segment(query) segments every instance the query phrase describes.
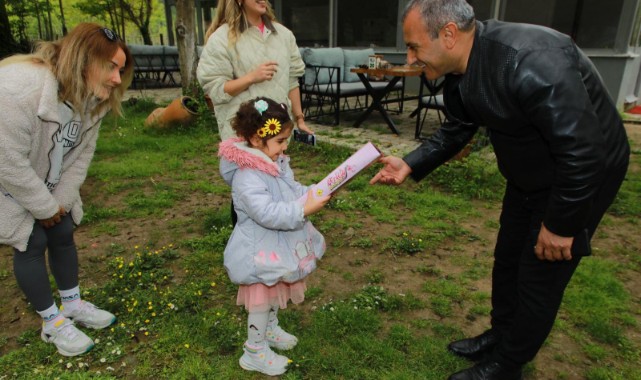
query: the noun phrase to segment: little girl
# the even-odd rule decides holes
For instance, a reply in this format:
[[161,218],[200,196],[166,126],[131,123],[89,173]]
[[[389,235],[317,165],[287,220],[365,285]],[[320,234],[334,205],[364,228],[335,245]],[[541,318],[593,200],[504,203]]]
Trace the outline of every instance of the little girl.
[[299,303],[304,300],[305,278],[316,266],[316,259],[321,258],[325,250],[324,238],[305,217],[319,211],[329,200],[331,196],[315,197],[309,188],[295,181],[293,173],[289,165],[289,157],[284,155],[293,126],[286,107],[268,98],[257,98],[242,104],[232,122],[232,127],[240,138],[224,140],[219,146],[220,170],[224,179],[232,188],[232,199],[238,219],[224,252],[224,264],[231,281],[239,285],[237,304],[244,305],[248,312],[248,338],[244,345],[244,353],[239,362],[243,369],[259,372],[273,376],[285,373],[289,358],[272,352],[271,347],[287,351],[296,345],[298,339],[278,326],[277,309],[287,307],[287,302]]

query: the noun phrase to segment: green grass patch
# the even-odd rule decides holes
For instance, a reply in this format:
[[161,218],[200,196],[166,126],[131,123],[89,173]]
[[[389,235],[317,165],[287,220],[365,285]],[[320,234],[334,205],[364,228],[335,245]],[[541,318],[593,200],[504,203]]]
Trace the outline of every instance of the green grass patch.
[[[157,106],[145,99],[125,105],[126,120],[105,119],[83,196],[85,213],[82,227],[88,238],[79,245],[81,256],[90,250],[91,256],[81,265],[81,283],[84,298],[115,313],[119,321],[108,329],[87,332],[97,343],[87,355],[68,359],[57,354],[53,346],[42,342],[37,324],[10,338],[0,333],[0,379],[68,379],[163,378],[262,379],[263,375],[243,371],[237,364],[246,335],[246,311],[235,303],[237,286],[229,281],[224,265],[223,251],[232,232],[228,186],[221,180],[218,169],[216,122],[210,112],[204,112],[193,126],[160,131],[143,128],[143,120]],[[449,162],[418,184],[408,180],[401,186],[371,186],[367,183],[380,167],[374,165],[348,183],[321,212],[310,218],[327,239],[328,250],[308,287],[305,303],[279,312],[281,326],[299,337],[299,345],[286,353],[293,363],[282,379],[442,379],[471,364],[446,352],[449,341],[468,335],[471,323],[489,326],[490,296],[488,291],[492,268],[492,237],[500,227],[493,216],[500,205],[504,185],[491,152],[479,134],[477,145],[466,159]],[[571,378],[570,374],[591,380],[641,378],[639,309],[635,280],[641,267],[640,251],[621,230],[635,231],[641,216],[638,200],[641,164],[638,147],[633,147],[632,162],[636,169],[629,172],[619,196],[594,239],[610,243],[583,260],[567,290],[554,332],[569,340],[571,352],[558,352],[551,362],[528,364],[525,378],[532,379],[543,371],[551,378]],[[316,148],[292,142],[288,150],[297,180],[307,185],[320,180],[354,151],[322,142]],[[15,286],[11,270],[0,270],[2,285]],[[332,135],[355,139],[346,128],[336,128]]]

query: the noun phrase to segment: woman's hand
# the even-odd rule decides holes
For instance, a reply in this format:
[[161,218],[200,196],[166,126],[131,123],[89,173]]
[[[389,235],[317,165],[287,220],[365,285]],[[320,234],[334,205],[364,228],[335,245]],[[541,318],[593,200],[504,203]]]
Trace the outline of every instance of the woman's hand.
[[63,206],[59,206],[59,208],[58,212],[51,217],[46,219],[42,219],[38,221],[44,228],[50,228],[54,226],[59,223],[60,223],[62,217],[66,215],[66,211]]
[[268,61],[258,66],[259,67],[250,73],[252,79],[251,83],[260,83],[272,79],[277,72],[278,66],[277,61]]
[[278,65],[276,61],[268,61],[258,66],[255,70],[251,71],[244,75],[238,78],[226,81],[223,88],[224,92],[232,97],[236,96],[245,91],[254,84],[263,82],[267,80],[271,80],[276,73]]
[[303,118],[302,120],[299,120],[297,126],[298,129],[309,134],[314,134],[314,131],[306,125],[306,124]]
[[331,195],[329,195],[318,197],[313,194],[314,189],[311,187],[307,194],[307,198],[304,207],[304,217],[315,213],[319,211],[328,203],[331,198]]

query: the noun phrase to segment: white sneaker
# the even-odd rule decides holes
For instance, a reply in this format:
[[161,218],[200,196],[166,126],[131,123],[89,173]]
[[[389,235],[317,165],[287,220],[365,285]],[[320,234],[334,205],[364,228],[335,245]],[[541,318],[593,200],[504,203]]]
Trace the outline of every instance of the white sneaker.
[[269,345],[271,347],[282,350],[289,350],[295,347],[298,341],[297,337],[284,331],[280,326],[276,325],[276,327],[271,329],[268,327],[265,335]]
[[42,340],[48,343],[52,343],[56,346],[59,353],[65,356],[75,356],[83,354],[91,350],[95,343],[85,334],[74,326],[73,322],[65,318],[56,323],[57,326],[53,326],[47,329],[43,321],[43,327],[41,333]]
[[116,317],[109,312],[98,308],[89,302],[80,300],[80,305],[72,310],[68,310],[61,306],[60,310],[65,317],[70,319],[75,323],[94,329],[101,329],[109,326],[116,321]]
[[245,342],[243,355],[238,362],[243,369],[251,371],[257,371],[270,376],[275,376],[283,374],[286,371],[289,360],[287,357],[277,354],[271,350],[266,343],[261,349],[250,348]]

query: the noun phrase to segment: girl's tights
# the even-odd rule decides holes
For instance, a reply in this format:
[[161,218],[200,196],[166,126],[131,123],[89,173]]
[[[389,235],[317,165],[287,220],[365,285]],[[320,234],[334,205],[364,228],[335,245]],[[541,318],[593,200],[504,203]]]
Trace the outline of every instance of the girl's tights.
[[269,317],[269,310],[264,311],[253,311],[249,312],[248,317],[248,343],[253,346],[257,346],[262,345],[266,337],[265,336],[266,331]]

